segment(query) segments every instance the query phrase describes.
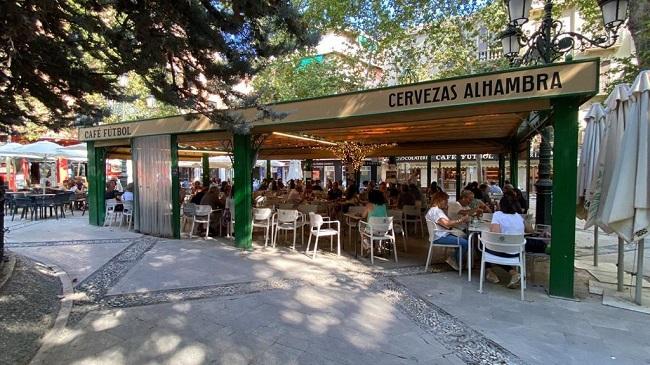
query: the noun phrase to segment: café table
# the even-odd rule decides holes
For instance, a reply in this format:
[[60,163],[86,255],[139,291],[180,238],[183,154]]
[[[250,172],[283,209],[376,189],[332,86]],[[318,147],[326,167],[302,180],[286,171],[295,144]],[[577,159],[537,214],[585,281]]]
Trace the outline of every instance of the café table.
[[[359,214],[345,213],[344,216],[348,218],[358,222],[358,221],[362,220],[363,217],[360,215]],[[355,259],[358,258],[357,244],[356,241],[352,244],[354,244],[355,255]]]
[[486,220],[480,220],[469,223],[467,230],[469,234],[468,239],[467,261],[468,281],[471,281],[472,262],[473,244],[474,238],[478,238],[482,232],[490,230],[490,221]]

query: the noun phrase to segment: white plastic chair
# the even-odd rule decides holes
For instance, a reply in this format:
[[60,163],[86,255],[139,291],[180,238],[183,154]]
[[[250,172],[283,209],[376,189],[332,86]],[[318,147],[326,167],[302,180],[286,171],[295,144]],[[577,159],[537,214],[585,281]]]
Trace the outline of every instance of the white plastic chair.
[[194,232],[194,228],[196,223],[206,223],[206,231],[205,238],[209,238],[210,221],[211,215],[213,211],[214,211],[210,205],[196,205],[195,213],[193,217],[192,224],[189,236],[189,238],[192,238]]
[[424,236],[422,217],[421,209],[414,205],[403,205],[402,209],[404,216],[403,221],[405,225],[406,235],[408,238],[408,224],[413,222],[415,229],[416,234],[418,230],[418,224],[420,227],[420,231],[423,238]]
[[[482,252],[479,291],[482,294],[485,272],[485,262],[503,265],[514,266],[518,267],[521,277],[521,300],[524,301],[524,292],[526,285],[526,256],[525,247],[526,241],[524,235],[517,235],[488,232],[481,232],[479,248]],[[512,257],[503,257],[487,252],[488,249],[494,252],[498,252],[518,256]]]
[[272,215],[274,214],[270,208],[253,208],[253,228],[265,228],[265,247],[267,247],[269,238],[269,233],[273,234]]
[[[370,252],[371,264],[374,264],[374,243],[388,241],[392,244],[394,254],[395,262],[398,262],[394,231],[393,230],[393,217],[370,217],[367,222],[359,221],[359,230],[362,240],[366,239],[370,247]],[[363,243],[361,246],[361,254],[363,254]]]
[[[328,217],[324,217],[311,211],[309,214],[309,222],[310,228],[308,244],[305,252],[308,253],[309,251],[312,236],[316,237],[313,250],[313,259],[315,259],[318,248],[318,241],[320,237],[330,237],[330,250],[333,250],[333,237],[337,235],[337,255],[340,256],[341,254],[340,225],[339,220],[332,220]],[[324,224],[328,226],[328,228],[321,228]],[[332,225],[336,225],[336,229],[331,228]]]
[[188,222],[193,221],[196,210],[196,204],[192,203],[185,203],[182,207],[181,229],[184,230]]
[[[277,241],[277,237],[280,230],[287,231],[293,231],[293,243],[292,247],[295,251],[296,238],[298,229],[302,229],[304,233],[304,220],[302,215],[297,209],[279,209],[273,216],[274,235],[273,242],[273,247],[275,247]],[[301,237],[301,245],[304,244],[304,234]]]
[[405,233],[404,222],[403,224],[404,219],[404,215],[402,210],[388,210],[388,216],[393,217],[393,229],[396,234],[401,234],[403,240],[404,252],[407,252],[407,246]]
[[118,204],[116,199],[107,199],[105,202],[105,206],[106,208],[105,213],[104,226],[111,226],[114,224],[113,223],[117,222],[118,217],[121,217],[121,212],[115,211],[115,209]]
[[[346,217],[345,225],[348,226],[348,237],[349,245],[352,245],[352,236],[353,230],[358,231],[358,225],[359,220],[354,219],[350,217]],[[358,215],[360,216],[364,213],[365,208],[361,206],[350,206],[348,209],[348,214]]]
[[131,229],[131,225],[133,222],[133,212],[134,202],[132,201],[124,201],[123,204],[123,210],[120,217],[120,223],[119,227],[121,227],[124,222],[125,218],[126,218],[127,227],[127,231]]
[[427,226],[429,235],[429,248],[427,256],[427,260],[425,266],[425,272],[428,272],[428,268],[430,264],[433,247],[452,248],[458,249],[459,255],[458,266],[459,264],[459,276],[461,276],[463,266],[462,247],[460,243],[460,238],[457,236],[455,236],[457,240],[457,244],[438,244],[434,242],[437,238],[436,232],[445,232],[450,234],[454,234],[452,230],[448,230],[441,227],[433,221],[426,219]]

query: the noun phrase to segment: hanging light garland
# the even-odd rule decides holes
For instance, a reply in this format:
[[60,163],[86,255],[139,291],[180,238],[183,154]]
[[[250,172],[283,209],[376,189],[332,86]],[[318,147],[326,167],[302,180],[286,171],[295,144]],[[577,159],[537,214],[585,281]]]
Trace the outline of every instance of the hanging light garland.
[[346,170],[350,169],[353,171],[360,171],[366,157],[375,151],[382,148],[395,146],[395,144],[370,144],[366,145],[351,141],[343,141],[330,146],[318,146],[313,148],[321,150],[327,150],[333,153],[335,157],[341,160],[346,167]]

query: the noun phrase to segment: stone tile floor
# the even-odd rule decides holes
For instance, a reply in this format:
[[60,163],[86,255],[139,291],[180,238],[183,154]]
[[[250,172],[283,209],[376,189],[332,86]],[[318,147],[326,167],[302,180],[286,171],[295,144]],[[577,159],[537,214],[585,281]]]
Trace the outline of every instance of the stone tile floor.
[[[646,331],[650,317],[643,314],[602,306],[599,297],[590,296],[583,290],[581,302],[549,298],[541,287],[528,287],[526,302],[519,301],[519,291],[488,284],[484,295],[477,292],[477,274],[472,283],[452,272],[422,273],[422,251],[411,247],[398,266],[381,260],[373,267],[349,257],[323,253],[314,261],[299,251],[257,248],[251,253],[243,253],[233,248],[229,240],[164,240],[145,237],[119,229],[91,227],[75,218],[58,222],[46,221],[31,229],[10,241],[9,249],[44,261],[50,260],[78,277],[75,290],[87,297],[77,299],[65,333],[53,343],[45,344],[47,364],[198,364],[211,363],[296,364],[425,363],[430,364],[493,363],[570,364],[650,364],[650,332]],[[66,234],[73,230],[72,239]]]

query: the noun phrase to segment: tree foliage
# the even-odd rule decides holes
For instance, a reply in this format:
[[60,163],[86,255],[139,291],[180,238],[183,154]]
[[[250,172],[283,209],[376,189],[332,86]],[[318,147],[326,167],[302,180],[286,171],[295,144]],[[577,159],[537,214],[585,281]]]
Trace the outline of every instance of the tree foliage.
[[335,55],[321,58],[313,56],[316,51],[304,50],[270,62],[268,66],[253,79],[253,87],[260,97],[260,101],[268,103],[329,95],[357,90],[364,85],[366,70],[356,57],[346,57]]
[[86,120],[99,120],[105,113],[97,102],[98,96],[111,100],[124,101],[125,91],[116,83],[118,76],[130,73],[138,75],[144,86],[159,100],[173,106],[200,111],[213,109],[216,95],[227,105],[241,101],[243,97],[232,88],[234,84],[258,71],[264,59],[286,53],[299,46],[313,42],[304,23],[288,0],[239,0],[220,2],[205,0],[165,1],[115,0],[22,0],[0,2],[0,118],[3,129],[30,121],[58,128],[84,115]]

